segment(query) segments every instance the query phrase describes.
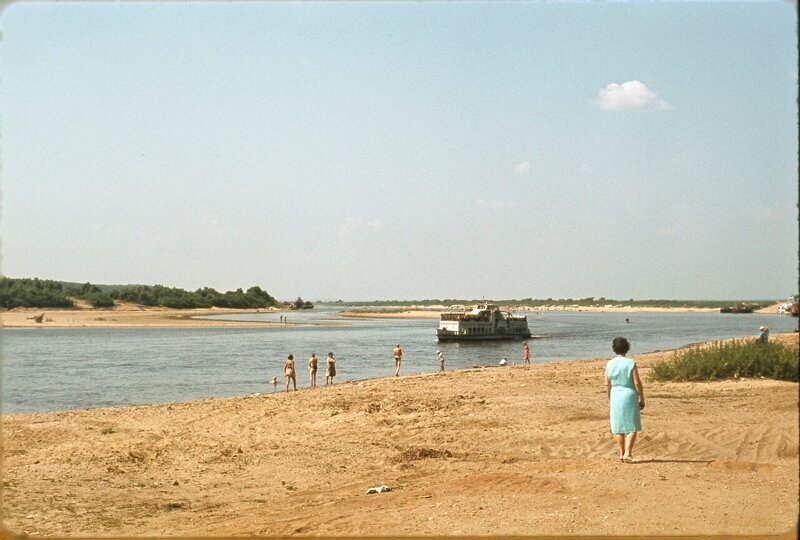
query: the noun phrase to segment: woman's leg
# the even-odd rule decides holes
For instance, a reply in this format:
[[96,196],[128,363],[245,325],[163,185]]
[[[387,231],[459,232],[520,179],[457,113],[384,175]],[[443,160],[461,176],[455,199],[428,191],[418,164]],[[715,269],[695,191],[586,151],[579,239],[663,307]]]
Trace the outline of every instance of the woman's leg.
[[634,433],[629,433],[625,434],[624,439],[624,457],[632,457],[632,449],[636,439],[637,433],[633,432]]
[[617,449],[618,457],[620,459],[622,459],[624,452],[624,441],[625,437],[624,434],[614,434],[614,437]]

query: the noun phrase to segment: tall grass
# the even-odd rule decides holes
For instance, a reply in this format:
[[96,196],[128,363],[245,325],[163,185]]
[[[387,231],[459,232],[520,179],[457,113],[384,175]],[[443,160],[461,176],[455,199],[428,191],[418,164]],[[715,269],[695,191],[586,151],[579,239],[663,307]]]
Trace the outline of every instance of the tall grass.
[[733,340],[735,341],[717,343],[706,347],[698,347],[676,352],[671,359],[655,363],[651,369],[650,377],[657,381],[705,381],[743,377],[762,377],[797,382],[800,377],[798,363],[798,347],[773,342],[761,343],[751,340]]

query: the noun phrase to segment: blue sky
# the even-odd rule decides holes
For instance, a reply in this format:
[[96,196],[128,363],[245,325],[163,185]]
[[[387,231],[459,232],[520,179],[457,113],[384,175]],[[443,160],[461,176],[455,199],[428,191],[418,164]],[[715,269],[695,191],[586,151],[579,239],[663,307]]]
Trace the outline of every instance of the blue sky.
[[280,298],[355,299],[457,297],[784,298],[797,288],[797,94],[796,11],[792,5],[778,1],[745,3],[152,3],[12,4],[2,13],[2,268],[4,275],[109,283],[142,283],[226,289],[258,284]]

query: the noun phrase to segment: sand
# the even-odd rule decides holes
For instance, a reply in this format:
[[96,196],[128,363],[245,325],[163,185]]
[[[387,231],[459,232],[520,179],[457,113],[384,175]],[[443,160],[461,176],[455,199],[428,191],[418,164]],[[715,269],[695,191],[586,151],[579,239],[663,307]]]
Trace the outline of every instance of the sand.
[[754,313],[765,314],[777,314],[779,306],[785,303],[785,301],[779,301],[771,305],[754,311]]
[[[284,312],[292,320],[292,312],[271,308],[251,310],[215,308],[184,310],[140,306],[123,302],[112,309],[94,309],[84,302],[78,301],[77,309],[39,309],[21,308],[0,312],[0,322],[3,326],[15,328],[58,328],[79,327],[100,328],[123,327],[158,327],[169,328],[192,327],[244,327],[278,325],[283,324],[276,321],[240,321],[208,320],[193,318],[199,316],[269,312]],[[408,309],[397,309],[389,308],[383,313],[370,308],[339,312],[341,318],[438,319],[445,310],[444,306],[415,306]],[[694,308],[665,308],[621,307],[608,305],[603,307],[587,306],[552,306],[502,307],[514,311],[529,311],[611,312],[620,313],[661,312],[718,312],[718,309]],[[759,310],[758,313],[776,313],[777,305]],[[33,318],[44,313],[44,320],[38,324]],[[345,323],[313,323],[325,326]],[[289,326],[296,325],[290,321]]]
[[414,310],[392,311],[381,312],[373,311],[362,311],[356,310],[339,312],[338,315],[342,317],[359,318],[401,319],[439,319],[443,310],[429,310],[418,309]]
[[[3,416],[5,454],[2,503],[5,524],[17,533],[44,535],[181,535],[636,534],[780,533],[792,529],[798,517],[798,384],[759,379],[700,383],[657,383],[647,380],[650,364],[672,353],[662,352],[638,356],[648,404],[643,414],[643,431],[635,450],[641,464],[619,464],[608,429],[607,401],[603,387],[604,359],[477,369],[385,378],[286,393],[145,406]],[[367,488],[388,484],[392,492],[366,495]],[[797,333],[771,337],[797,343]],[[301,370],[299,383],[307,385],[307,375]]]

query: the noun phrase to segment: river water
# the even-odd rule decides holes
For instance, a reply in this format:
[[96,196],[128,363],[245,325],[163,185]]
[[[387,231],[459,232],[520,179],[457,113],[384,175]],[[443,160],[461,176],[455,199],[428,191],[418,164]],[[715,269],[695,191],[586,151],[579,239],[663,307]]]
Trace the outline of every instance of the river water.
[[[291,323],[307,323],[301,326],[230,328],[119,328],[113,329],[63,328],[2,329],[2,413],[32,412],[170,402],[279,391],[284,381],[281,368],[289,352],[297,359],[299,387],[308,386],[307,359],[313,351],[320,359],[319,384],[324,384],[324,357],[332,350],[337,358],[337,382],[393,375],[392,347],[399,342],[405,351],[401,374],[437,371],[436,350],[444,352],[447,370],[482,365],[496,365],[503,356],[511,363],[520,363],[522,351],[520,341],[500,342],[438,343],[434,337],[437,319],[343,319],[335,314],[343,307],[322,307],[305,312],[224,315],[220,318],[239,320],[275,320],[287,314]],[[632,345],[631,355],[709,340],[755,335],[760,325],[767,325],[773,333],[797,330],[798,318],[753,314],[683,313],[612,313],[528,312],[528,322],[535,339],[530,340],[534,363],[611,356],[610,341],[619,334],[628,338]],[[276,388],[266,382],[275,375],[281,381]]]

